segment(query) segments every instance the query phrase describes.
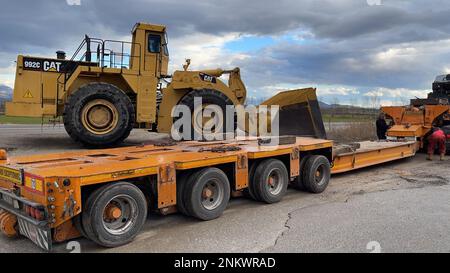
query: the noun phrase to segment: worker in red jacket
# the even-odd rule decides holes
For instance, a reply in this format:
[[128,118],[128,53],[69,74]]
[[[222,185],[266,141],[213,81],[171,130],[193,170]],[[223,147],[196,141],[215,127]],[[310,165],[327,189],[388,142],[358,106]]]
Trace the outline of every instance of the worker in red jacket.
[[436,144],[437,146],[438,144],[440,156],[440,160],[443,161],[444,159],[445,154],[446,150],[446,137],[444,131],[438,127],[433,127],[431,136],[429,134],[428,141],[428,160],[432,160],[433,155],[436,148]]

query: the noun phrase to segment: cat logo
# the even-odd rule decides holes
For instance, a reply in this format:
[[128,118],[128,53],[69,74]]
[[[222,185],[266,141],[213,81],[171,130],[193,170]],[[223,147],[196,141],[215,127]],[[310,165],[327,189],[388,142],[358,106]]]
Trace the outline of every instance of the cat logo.
[[200,76],[202,80],[208,82],[215,83],[217,82],[215,77],[209,75],[204,73],[199,73]]
[[62,63],[61,62],[49,61],[44,61],[43,64],[43,70],[46,71],[55,72],[59,72]]
[[32,99],[33,97],[33,96],[30,90],[26,90],[28,91],[23,95],[23,99],[24,98]]

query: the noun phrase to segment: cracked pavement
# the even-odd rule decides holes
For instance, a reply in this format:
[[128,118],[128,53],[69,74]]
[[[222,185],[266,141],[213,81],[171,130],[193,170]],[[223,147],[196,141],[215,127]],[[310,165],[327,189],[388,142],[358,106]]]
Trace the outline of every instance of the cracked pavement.
[[[424,154],[419,154],[415,157],[343,174],[333,176],[330,185],[324,193],[318,195],[301,192],[290,189],[285,197],[280,203],[269,205],[260,203],[244,198],[232,199],[223,216],[216,220],[204,222],[180,215],[161,216],[151,213],[142,231],[132,243],[118,248],[108,249],[100,247],[85,239],[78,239],[82,252],[369,252],[366,245],[372,241],[378,242],[382,252],[450,252],[450,202],[448,197],[450,192],[450,161],[426,161]],[[39,126],[22,126],[18,135],[16,128],[6,130],[0,125],[0,146],[9,147],[12,154],[35,153],[50,152],[77,148],[59,127],[42,133]],[[0,252],[40,252],[41,250],[25,238],[9,239],[0,235]],[[136,144],[158,138],[161,136],[135,130],[126,144]],[[56,244],[54,252],[70,252],[66,248],[66,244]],[[49,136],[52,141],[43,141]]]

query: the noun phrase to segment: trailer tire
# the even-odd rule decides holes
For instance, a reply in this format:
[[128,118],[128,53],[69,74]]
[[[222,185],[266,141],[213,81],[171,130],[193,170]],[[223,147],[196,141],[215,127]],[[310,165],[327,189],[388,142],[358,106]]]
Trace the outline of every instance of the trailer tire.
[[82,215],[82,224],[89,238],[98,244],[105,247],[117,247],[131,242],[139,232],[146,221],[148,204],[146,198],[141,190],[136,186],[127,182],[117,182],[103,186],[91,193],[86,204],[85,210]]
[[283,162],[277,159],[267,159],[258,164],[256,168],[252,184],[254,187],[254,192],[255,196],[258,200],[269,204],[279,202],[283,197],[286,193],[289,182],[289,177],[287,169]]
[[329,183],[331,174],[331,170],[330,163],[326,157],[322,155],[311,155],[308,159],[305,164],[303,173],[302,177],[303,181],[303,185],[305,186],[306,190],[312,193],[322,193],[327,187]]
[[114,85],[106,83],[89,83],[81,87],[70,95],[64,108],[63,119],[65,128],[70,137],[75,141],[91,147],[108,147],[120,143],[128,137],[134,125],[135,119],[135,109],[130,99],[124,92]]
[[184,204],[189,215],[199,219],[207,221],[220,217],[227,206],[230,198],[230,184],[228,178],[224,172],[218,168],[210,167],[198,171],[190,176],[184,190]]
[[296,189],[300,191],[306,191],[306,189],[303,181],[303,177],[304,167],[306,163],[306,162],[310,156],[309,155],[305,155],[307,156],[301,157],[300,163],[300,167],[299,169],[300,171],[299,176],[296,177],[292,183],[292,186]]
[[80,215],[80,221],[85,237],[98,244],[96,237],[93,231],[93,229],[91,223],[91,217],[89,211],[88,213],[88,208],[90,208],[94,198],[96,197],[95,195],[91,193],[88,197],[86,201],[84,202],[83,207],[84,207],[82,212]]
[[192,173],[188,172],[184,172],[178,177],[177,178],[177,209],[180,213],[184,215],[189,216],[189,214],[186,208],[184,197],[185,195],[185,190],[186,184],[187,184]]
[[258,199],[255,194],[254,189],[253,183],[253,179],[256,167],[257,167],[257,163],[256,162],[251,165],[251,166],[248,173],[248,187],[244,190],[244,194],[254,200],[257,201]]
[[83,225],[82,224],[82,220],[81,213],[73,218],[73,223],[75,227],[79,232],[81,236],[89,239],[88,235],[87,234],[84,229]]

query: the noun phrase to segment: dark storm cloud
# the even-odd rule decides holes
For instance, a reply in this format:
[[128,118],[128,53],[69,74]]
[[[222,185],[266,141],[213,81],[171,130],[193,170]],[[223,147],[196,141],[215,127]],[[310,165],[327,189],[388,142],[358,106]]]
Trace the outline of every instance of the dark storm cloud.
[[[339,1],[323,0],[290,1],[286,0],[275,1],[269,0],[247,1],[235,0],[219,1],[139,0],[118,1],[102,0],[81,0],[81,6],[69,6],[65,0],[46,0],[5,1],[0,12],[0,32],[2,36],[0,46],[0,51],[15,51],[35,47],[55,47],[63,45],[87,32],[94,35],[108,30],[122,36],[127,35],[136,21],[148,21],[168,25],[171,36],[187,35],[192,32],[199,32],[215,34],[222,34],[230,32],[239,32],[249,34],[276,34],[301,27],[308,28],[319,38],[347,39],[384,31],[398,27],[404,27],[416,24],[428,27],[430,31],[437,30],[447,34],[450,30],[448,17],[449,11],[442,1],[421,2],[415,9],[393,5],[399,1],[388,1],[382,6],[369,6],[365,0],[343,0]],[[411,38],[428,38],[428,34],[418,33]],[[409,36],[401,36],[404,41],[408,41]],[[423,10],[435,6],[435,10]]]
[[[444,69],[448,69],[450,65],[450,43],[446,41],[434,40],[428,37],[421,39],[414,37],[413,42],[396,44],[391,41],[387,41],[383,44],[383,34],[363,38],[331,42],[327,40],[313,43],[293,44],[282,42],[252,54],[248,58],[234,62],[236,66],[242,67],[243,75],[254,90],[259,86],[270,85],[276,83],[286,83],[301,86],[305,84],[322,85],[335,85],[352,86],[358,89],[368,89],[377,87],[419,89],[429,89],[436,75],[445,73]],[[393,30],[388,33],[394,36],[401,32]]]
[[[75,49],[85,33],[95,36],[114,38],[126,36],[135,22],[144,21],[168,25],[170,39],[199,32],[218,35],[234,32],[246,34],[279,36],[294,30],[300,29],[310,31],[317,42],[309,45],[295,44],[280,44],[263,49],[246,60],[237,62],[249,75],[250,81],[254,86],[284,81],[294,83],[301,81],[364,86],[409,87],[425,87],[433,75],[438,72],[450,58],[444,50],[431,54],[420,63],[419,59],[412,63],[400,58],[397,63],[379,67],[373,59],[377,54],[406,43],[439,42],[450,37],[450,8],[444,0],[429,1],[423,0],[408,1],[396,0],[381,0],[382,6],[369,6],[366,0],[281,0],[277,1],[269,0],[246,1],[238,0],[217,1],[195,0],[190,1],[168,0],[132,0],[122,1],[100,0],[81,0],[81,6],[69,6],[65,0],[50,0],[26,1],[4,1],[0,13],[0,56],[4,56],[0,62],[0,67],[7,67],[18,53],[41,54],[51,54],[59,48],[70,52]],[[261,75],[268,75],[262,80],[258,80]]]
[[71,39],[75,35],[79,35],[84,30],[88,29],[90,25],[94,25],[95,21],[90,19],[88,14],[84,14],[80,8],[76,7],[68,6],[64,0],[59,1],[55,0],[43,0],[39,1],[3,1],[0,13],[0,32],[1,36],[0,51],[7,52],[21,52],[25,50],[40,48],[56,47],[65,44],[67,39]]

